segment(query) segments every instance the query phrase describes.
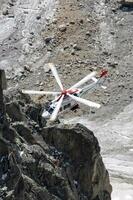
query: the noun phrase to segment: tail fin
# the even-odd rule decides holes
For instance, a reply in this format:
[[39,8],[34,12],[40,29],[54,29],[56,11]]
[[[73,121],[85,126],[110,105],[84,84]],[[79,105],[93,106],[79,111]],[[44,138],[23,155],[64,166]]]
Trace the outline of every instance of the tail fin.
[[102,69],[104,70],[101,70],[100,74],[100,78],[105,77],[107,76],[108,72],[106,69]]
[[100,84],[101,88],[106,89],[108,87],[101,85],[101,80],[104,80],[102,78],[106,77],[108,73],[108,71],[106,70],[101,70],[100,75],[100,77],[98,78],[94,77],[90,78],[96,83]]

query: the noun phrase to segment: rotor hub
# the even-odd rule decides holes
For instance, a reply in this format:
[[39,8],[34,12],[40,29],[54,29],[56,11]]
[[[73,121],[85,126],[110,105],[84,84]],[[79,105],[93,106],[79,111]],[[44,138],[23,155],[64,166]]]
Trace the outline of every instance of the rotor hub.
[[78,91],[77,89],[69,89],[67,90],[63,90],[61,94],[61,96],[64,95],[66,96],[68,94],[72,94]]

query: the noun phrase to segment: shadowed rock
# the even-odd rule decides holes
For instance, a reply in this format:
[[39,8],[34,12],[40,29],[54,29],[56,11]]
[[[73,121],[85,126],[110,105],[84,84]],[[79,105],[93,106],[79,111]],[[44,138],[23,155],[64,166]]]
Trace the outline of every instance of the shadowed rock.
[[[63,156],[58,158],[61,166],[64,167],[66,174],[69,170],[68,178],[73,180],[73,183],[76,183],[77,191],[77,195],[80,190],[79,200],[84,195],[83,199],[99,199],[106,200],[110,198],[111,187],[109,183],[109,177],[101,158],[100,152],[100,148],[97,140],[91,131],[79,124],[73,125],[53,127],[43,129],[42,134],[45,141],[51,146],[56,148],[56,153],[61,152]],[[69,182],[72,188],[71,182]],[[77,199],[76,195],[74,199]]]

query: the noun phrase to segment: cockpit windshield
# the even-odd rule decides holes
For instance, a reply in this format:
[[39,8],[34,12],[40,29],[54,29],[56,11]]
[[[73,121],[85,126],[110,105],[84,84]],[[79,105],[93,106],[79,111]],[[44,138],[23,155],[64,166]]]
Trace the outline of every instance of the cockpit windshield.
[[52,114],[54,109],[51,107],[49,107],[48,111],[51,115]]

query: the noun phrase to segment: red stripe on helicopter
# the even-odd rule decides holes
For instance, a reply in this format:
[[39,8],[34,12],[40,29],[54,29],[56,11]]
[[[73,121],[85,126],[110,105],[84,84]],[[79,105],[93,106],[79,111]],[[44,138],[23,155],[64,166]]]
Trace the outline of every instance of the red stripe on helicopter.
[[66,96],[68,92],[68,94],[73,94],[79,91],[78,89],[69,89],[71,90],[66,90],[62,91],[62,92],[58,99],[57,100],[58,102],[63,95]]
[[106,77],[108,73],[109,72],[105,69],[104,69],[102,70],[101,70],[100,74],[100,78],[105,76]]

